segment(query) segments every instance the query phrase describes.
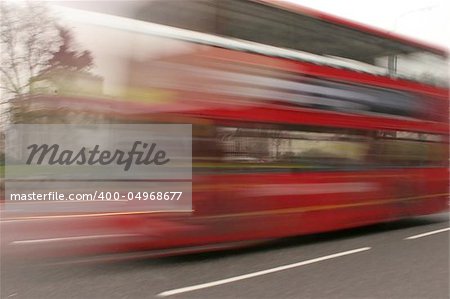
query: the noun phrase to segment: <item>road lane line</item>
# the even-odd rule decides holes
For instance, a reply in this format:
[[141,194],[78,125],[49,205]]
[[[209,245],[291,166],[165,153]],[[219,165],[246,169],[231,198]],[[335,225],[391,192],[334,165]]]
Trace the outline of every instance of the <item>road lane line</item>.
[[111,234],[107,235],[89,235],[81,236],[63,237],[57,238],[41,239],[23,240],[19,240],[11,242],[10,244],[15,245],[35,244],[44,243],[54,242],[65,241],[90,240],[88,239],[110,238],[124,237],[128,237],[139,236],[136,234]]
[[155,296],[161,297],[165,297],[178,294],[197,290],[216,286],[229,283],[251,278],[268,274],[281,271],[314,263],[356,253],[369,250],[372,248],[370,247],[365,247],[356,249],[338,253],[325,256],[304,261],[296,263],[277,267],[255,272],[224,279],[202,284],[181,288],[162,292]]
[[408,240],[415,239],[431,235],[446,231],[450,230],[450,228],[443,228],[445,229],[441,229],[429,232],[416,235],[411,236],[404,239],[404,240]]
[[193,210],[155,210],[151,211],[144,211],[118,212],[104,213],[82,214],[60,215],[29,216],[14,218],[10,218],[0,217],[0,224],[10,222],[26,221],[43,220],[63,219],[68,218],[94,217],[115,216],[128,216],[133,215],[154,214],[158,214],[191,213],[196,212]]

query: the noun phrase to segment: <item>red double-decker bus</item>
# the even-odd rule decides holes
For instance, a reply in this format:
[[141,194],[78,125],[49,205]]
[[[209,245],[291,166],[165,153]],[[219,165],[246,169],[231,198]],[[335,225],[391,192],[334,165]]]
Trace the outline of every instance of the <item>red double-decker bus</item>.
[[[49,122],[49,116],[60,121],[115,123],[189,123],[193,125],[193,210],[157,213],[150,211],[58,215],[8,216],[3,224],[16,233],[4,238],[11,248],[38,247],[47,243],[74,249],[73,244],[85,243],[80,252],[100,253],[129,250],[164,250],[170,253],[212,249],[244,242],[336,230],[440,212],[448,209],[448,79],[446,50],[304,8],[275,1],[183,1],[183,14],[179,14],[179,2],[163,1],[144,4],[127,18],[83,11],[82,25],[74,25],[76,39],[97,57],[98,71],[94,81],[102,77],[103,91],[99,93],[62,91],[58,95],[42,92],[33,96],[31,106],[36,105],[36,122]],[[60,227],[60,231],[48,231],[47,227]],[[78,20],[73,10],[70,19]]]

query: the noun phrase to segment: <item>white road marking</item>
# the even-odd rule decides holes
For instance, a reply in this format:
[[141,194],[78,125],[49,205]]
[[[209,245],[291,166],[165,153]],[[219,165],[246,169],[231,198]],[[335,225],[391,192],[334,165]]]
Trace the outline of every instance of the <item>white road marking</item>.
[[54,238],[42,239],[22,240],[14,241],[9,244],[16,245],[34,244],[45,243],[54,242],[65,241],[86,240],[92,239],[105,238],[126,237],[138,236],[136,235],[138,234],[111,234],[107,235],[94,235],[78,236],[66,237]]
[[441,229],[429,232],[416,235],[411,236],[404,239],[404,240],[408,240],[415,239],[431,235],[450,230],[450,228],[443,228],[445,229]]
[[196,210],[154,210],[152,211],[144,211],[118,212],[104,213],[84,214],[62,215],[33,216],[23,217],[18,218],[14,219],[8,219],[1,215],[0,216],[0,224],[12,222],[26,221],[47,220],[59,219],[70,218],[91,217],[114,216],[125,216],[136,215],[149,214],[172,213],[192,213]]
[[273,268],[260,271],[242,275],[220,280],[202,284],[186,287],[167,291],[157,294],[158,297],[165,297],[178,294],[197,290],[216,286],[246,279],[264,275],[272,273],[306,265],[322,261],[339,257],[356,253],[369,250],[372,248],[370,247],[364,247],[356,249],[338,253],[325,256],[304,261],[292,264],[290,264]]

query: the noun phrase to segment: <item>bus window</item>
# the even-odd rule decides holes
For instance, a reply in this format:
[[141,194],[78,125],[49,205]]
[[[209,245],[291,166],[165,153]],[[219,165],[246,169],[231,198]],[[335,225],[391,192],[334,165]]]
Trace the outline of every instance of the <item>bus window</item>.
[[442,136],[435,134],[427,134],[414,132],[392,131],[378,132],[372,145],[373,159],[378,166],[387,167],[408,167],[431,166],[439,166],[444,159],[445,153],[445,145],[442,141]]
[[222,162],[236,164],[246,167],[269,168],[273,169],[282,168],[303,168],[307,169],[337,167],[351,167],[364,165],[369,146],[364,135],[359,132],[352,132],[348,130],[339,130],[327,131],[323,129],[301,128],[287,128],[279,127],[275,129],[240,127],[218,127],[218,139],[223,155]]

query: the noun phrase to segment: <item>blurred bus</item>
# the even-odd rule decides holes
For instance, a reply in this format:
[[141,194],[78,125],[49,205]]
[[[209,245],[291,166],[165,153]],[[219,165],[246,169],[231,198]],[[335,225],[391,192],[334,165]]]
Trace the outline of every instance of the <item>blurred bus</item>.
[[[3,224],[16,233],[4,238],[14,246],[44,246],[36,240],[56,239],[52,244],[81,251],[99,253],[133,250],[209,250],[243,242],[336,230],[440,212],[448,209],[448,55],[446,50],[305,8],[277,1],[142,1],[137,8],[123,16],[63,9],[79,45],[91,52],[95,60],[95,77],[82,79],[102,87],[88,89],[64,90],[55,85],[42,87],[30,100],[35,123],[188,123],[193,125],[193,211],[154,213],[150,211],[123,213],[20,217]],[[60,227],[56,233],[48,227]],[[87,246],[81,246],[85,236]]]

